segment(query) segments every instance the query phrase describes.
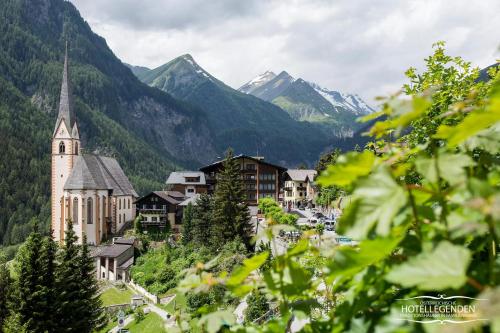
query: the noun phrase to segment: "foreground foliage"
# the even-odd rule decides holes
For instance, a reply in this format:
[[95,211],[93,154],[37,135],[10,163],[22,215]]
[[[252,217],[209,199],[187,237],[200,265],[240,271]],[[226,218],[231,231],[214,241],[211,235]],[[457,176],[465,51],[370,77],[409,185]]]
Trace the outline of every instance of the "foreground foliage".
[[102,312],[95,275],[94,260],[90,255],[88,246],[76,244],[76,236],[69,221],[64,243],[59,249],[51,237],[44,237],[35,230],[21,247],[13,264],[14,278],[7,278],[2,274],[0,283],[7,294],[2,294],[1,303],[2,316],[0,322],[3,322],[3,331],[8,332],[91,332],[102,323]]
[[[404,87],[407,97],[392,96],[384,100],[384,109],[364,120],[380,118],[369,131],[374,140],[363,152],[352,152],[338,157],[335,164],[328,166],[319,179],[321,186],[340,186],[350,196],[350,202],[340,221],[338,232],[360,241],[358,247],[342,246],[335,247],[325,242],[311,242],[308,233],[292,248],[272,260],[270,269],[259,270],[267,261],[270,252],[264,251],[245,261],[231,273],[214,274],[201,265],[189,271],[178,289],[183,292],[205,292],[222,285],[230,291],[226,296],[241,298],[258,290],[278,306],[279,314],[263,323],[236,324],[233,308],[223,302],[195,322],[183,312],[178,314],[179,331],[202,330],[209,332],[287,332],[297,319],[303,319],[301,332],[422,332],[499,331],[500,265],[498,258],[498,236],[500,221],[500,76],[492,69],[490,82],[477,82],[478,72],[461,59],[446,56],[442,43],[438,43],[432,56],[426,59],[427,68],[423,74],[411,69],[406,73],[412,82]],[[479,318],[486,319],[465,324],[426,324],[402,320],[398,316],[401,307],[398,300],[421,295],[456,295],[484,299],[488,301],[467,301],[477,308]],[[260,235],[273,241],[274,227]]]

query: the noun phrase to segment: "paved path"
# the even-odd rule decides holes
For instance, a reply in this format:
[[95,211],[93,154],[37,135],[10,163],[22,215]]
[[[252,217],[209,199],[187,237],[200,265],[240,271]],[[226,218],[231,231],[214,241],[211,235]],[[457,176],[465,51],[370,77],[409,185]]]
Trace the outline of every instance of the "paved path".
[[[124,319],[124,323],[122,327],[123,328],[130,324],[134,321],[134,317],[133,315],[129,315]],[[118,325],[109,331],[111,333],[117,333],[119,331],[120,327]]]

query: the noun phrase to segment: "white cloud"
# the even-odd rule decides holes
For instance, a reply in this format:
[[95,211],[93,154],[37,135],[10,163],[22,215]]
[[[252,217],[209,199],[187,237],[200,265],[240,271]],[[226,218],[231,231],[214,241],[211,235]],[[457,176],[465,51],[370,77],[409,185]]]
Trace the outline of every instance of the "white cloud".
[[419,0],[407,1],[385,0],[376,1],[364,0],[351,1],[305,0],[278,1],[186,0],[72,0],[96,33],[102,35],[116,54],[124,61],[136,65],[156,67],[182,54],[191,53],[198,63],[213,75],[235,88],[268,69],[278,72],[284,70],[297,77],[316,82],[329,88],[347,92],[356,92],[370,101],[374,96],[394,92],[404,81],[403,72],[410,66],[422,66],[423,60],[431,51],[431,44],[439,40],[445,40],[450,54],[459,55],[481,67],[492,64],[499,55],[500,5],[499,0],[485,0],[472,2],[465,0]]

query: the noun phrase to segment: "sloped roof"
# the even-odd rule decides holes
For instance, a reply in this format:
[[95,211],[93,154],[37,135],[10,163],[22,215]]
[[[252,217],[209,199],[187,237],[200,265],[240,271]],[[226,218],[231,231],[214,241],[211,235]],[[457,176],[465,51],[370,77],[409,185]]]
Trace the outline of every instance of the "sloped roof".
[[131,245],[118,244],[114,244],[112,245],[107,245],[98,247],[99,251],[94,255],[97,257],[106,257],[115,258],[119,256],[125,252],[133,246]]
[[[192,185],[204,185],[206,184],[205,175],[203,172],[199,171],[177,171],[175,172],[171,172],[166,182],[166,184],[171,184],[171,185],[175,184]],[[195,177],[199,177],[200,178],[199,182],[186,182],[186,177],[195,178]]]
[[138,198],[138,196],[130,182],[118,163],[114,158],[88,154],[75,156],[75,164],[64,186],[64,190],[113,190],[113,195],[130,195]]
[[173,204],[177,204],[183,201],[185,197],[185,195],[177,191],[154,191],[156,192],[152,192],[167,201]]
[[[274,167],[283,171],[287,171],[287,168],[274,164],[265,161],[263,158],[259,157],[254,157],[243,154],[241,154],[234,156],[233,159],[239,159],[243,158],[252,160],[256,162],[260,163]],[[214,167],[218,166],[223,164],[224,160],[225,159],[223,159],[202,167],[198,170],[203,171],[207,171]]]
[[317,173],[317,171],[316,170],[298,169],[288,169],[286,172],[292,181],[306,181],[306,178],[309,178],[310,181],[313,181]]

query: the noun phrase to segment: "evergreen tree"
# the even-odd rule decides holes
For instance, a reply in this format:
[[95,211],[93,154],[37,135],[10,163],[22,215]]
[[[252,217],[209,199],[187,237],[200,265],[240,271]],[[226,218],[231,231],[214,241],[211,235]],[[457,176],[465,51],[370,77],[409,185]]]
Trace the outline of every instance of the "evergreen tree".
[[56,265],[56,255],[58,247],[51,236],[43,238],[42,247],[41,258],[43,266],[41,275],[42,285],[44,289],[44,297],[45,327],[46,331],[51,332],[57,331],[58,324],[56,315],[56,311],[58,307],[56,293],[55,275]]
[[76,243],[77,237],[74,231],[72,222],[68,221],[65,232],[64,244],[59,254],[59,264],[56,271],[56,283],[58,291],[58,305],[57,318],[60,332],[80,332],[79,328],[83,326],[85,319],[82,314],[85,310],[85,304],[81,300],[82,293],[80,279],[81,281],[80,256],[80,248]]
[[16,319],[30,331],[35,332],[49,332],[53,330],[52,318],[53,320],[52,307],[47,305],[52,302],[51,295],[54,295],[54,275],[50,273],[51,269],[53,273],[54,257],[49,255],[54,248],[50,245],[50,250],[46,249],[47,240],[44,240],[36,228],[28,238],[20,250],[16,259],[19,265],[18,270],[18,278],[16,286],[16,292],[13,301],[13,309],[17,314]]
[[12,281],[9,268],[7,264],[7,260],[6,256],[2,253],[0,253],[0,313],[0,329],[1,329],[6,319],[9,315],[8,305],[12,289]]
[[185,245],[192,241],[193,216],[194,212],[193,211],[193,206],[190,202],[186,207],[183,212],[182,233],[182,243]]
[[191,238],[193,243],[199,245],[207,245],[212,244],[213,239],[212,226],[211,228],[212,221],[213,203],[213,199],[209,195],[205,194],[201,194],[199,198],[197,199],[196,204],[193,208],[192,229],[192,234]]
[[250,241],[253,228],[251,223],[249,210],[245,202],[245,193],[242,179],[240,173],[240,166],[237,160],[233,158],[233,153],[231,149],[226,152],[226,157],[221,170],[218,175],[215,196],[213,216],[214,245],[219,247],[227,242],[239,237],[250,250],[251,247]]
[[78,332],[92,332],[92,330],[102,324],[103,318],[102,303],[98,293],[98,287],[95,272],[95,268],[94,259],[91,257],[86,235],[84,234],[79,258],[78,259],[80,278],[80,295],[79,302],[81,302],[82,310],[79,314],[82,319],[78,328]]

